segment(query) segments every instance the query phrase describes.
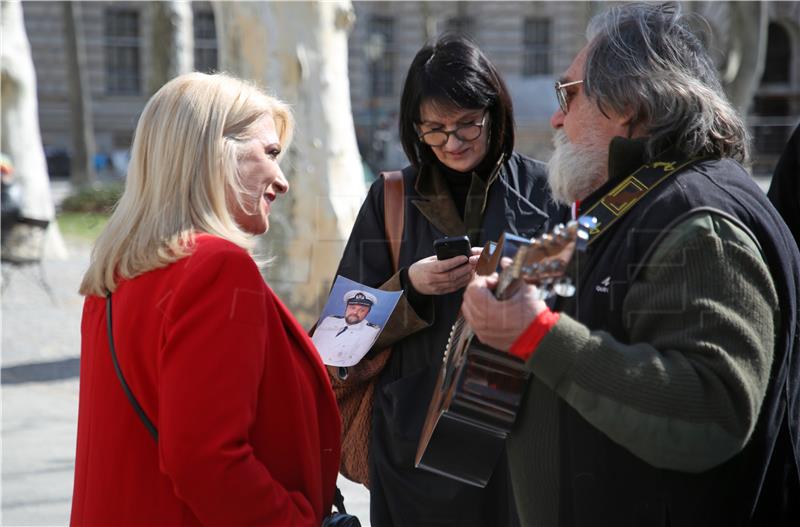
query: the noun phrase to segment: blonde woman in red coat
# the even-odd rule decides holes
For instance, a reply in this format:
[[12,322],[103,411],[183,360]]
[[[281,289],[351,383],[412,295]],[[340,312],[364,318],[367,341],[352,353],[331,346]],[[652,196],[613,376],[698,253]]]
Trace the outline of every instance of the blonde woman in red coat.
[[[340,418],[324,366],[306,333],[265,283],[250,253],[254,236],[268,231],[270,207],[290,188],[277,162],[290,140],[293,123],[288,107],[252,86],[229,76],[194,73],[173,79],[154,95],[143,111],[136,130],[125,192],[95,247],[79,292],[86,296],[83,317],[77,457],[71,521],[73,525],[233,525],[318,526],[331,509],[339,463]],[[121,371],[144,412],[159,431],[154,441],[124,393],[112,362],[106,328],[106,292],[112,292],[114,342]]]

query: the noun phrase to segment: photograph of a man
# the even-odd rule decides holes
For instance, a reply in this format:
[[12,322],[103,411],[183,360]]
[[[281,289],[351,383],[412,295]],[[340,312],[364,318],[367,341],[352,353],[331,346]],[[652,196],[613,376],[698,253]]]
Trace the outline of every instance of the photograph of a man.
[[402,294],[402,291],[381,291],[341,276],[337,276],[315,329],[311,337],[324,363],[333,366],[354,366],[368,352],[379,336]]
[[345,360],[363,350],[362,357],[371,346],[380,332],[381,327],[368,321],[367,317],[373,306],[379,302],[372,293],[360,290],[349,290],[343,297],[345,308],[343,315],[331,315],[324,318],[317,328],[312,338],[318,349],[323,350],[327,356],[340,360]]

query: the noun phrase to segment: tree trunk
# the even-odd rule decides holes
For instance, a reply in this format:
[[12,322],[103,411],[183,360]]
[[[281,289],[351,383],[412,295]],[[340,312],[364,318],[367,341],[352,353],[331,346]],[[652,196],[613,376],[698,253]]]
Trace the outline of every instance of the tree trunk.
[[423,34],[425,38],[425,42],[433,42],[438,33],[437,28],[437,17],[431,12],[431,8],[429,2],[420,2],[420,9],[422,14],[421,18],[423,29]]
[[768,11],[769,6],[767,1],[761,2],[728,2],[729,26],[730,43],[727,64],[723,73],[723,83],[729,98],[742,115],[746,115],[762,77],[765,65],[769,16]]
[[[50,186],[39,126],[35,72],[29,42],[26,34],[21,3],[17,0],[4,0],[0,5],[0,33],[2,37],[0,56],[0,150],[10,158],[14,166],[14,175],[22,190],[21,194],[20,213],[27,218],[53,221],[55,211],[50,191]],[[54,221],[48,231],[48,236],[45,251],[49,256],[64,257],[67,249]]]
[[70,108],[70,131],[72,146],[70,169],[70,179],[74,187],[79,187],[93,184],[96,180],[94,163],[95,145],[93,123],[91,89],[88,80],[88,74],[81,2],[62,1],[63,12]]
[[193,15],[190,1],[159,1],[150,3],[152,26],[150,53],[150,71],[148,77],[148,93],[153,94],[170,79],[194,69]]
[[36,88],[36,77],[29,44],[25,30],[21,2],[15,0],[2,3],[2,45],[0,49],[0,70],[2,74],[2,129],[0,133],[0,150],[9,156],[14,166],[15,180],[23,187],[21,209],[21,214],[35,219],[50,220],[54,217],[54,208],[51,198],[46,164],[39,127]]
[[291,185],[290,193],[278,199],[270,222],[272,227],[261,243],[268,254],[277,257],[265,273],[271,285],[307,328],[314,323],[323,307],[333,280],[336,267],[365,192],[364,173],[357,147],[350,105],[347,36],[355,17],[350,1],[331,2],[214,2],[222,70],[259,82],[292,106],[297,123],[295,139],[281,165]]

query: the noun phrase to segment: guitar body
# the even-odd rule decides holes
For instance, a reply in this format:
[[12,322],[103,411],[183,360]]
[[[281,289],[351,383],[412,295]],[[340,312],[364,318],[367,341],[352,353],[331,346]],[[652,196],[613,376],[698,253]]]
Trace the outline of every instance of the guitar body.
[[468,337],[446,359],[438,379],[418,448],[416,466],[479,487],[485,487],[494,471],[512,427],[530,374],[524,369],[522,360],[484,345],[474,337]]
[[[485,487],[491,477],[503,451],[506,440],[512,430],[530,375],[519,358],[485,345],[479,341],[463,317],[459,317],[452,329],[418,444],[415,466],[477,487]],[[562,281],[565,269],[575,250],[584,247],[594,219],[582,218],[565,226],[557,226],[552,233],[533,240],[506,234],[495,244],[487,244],[477,265],[477,274],[488,275],[497,269],[504,246],[509,242],[518,247],[512,263],[504,268],[499,277],[495,295],[499,300],[511,297],[522,283],[536,284],[544,298],[554,292],[569,294],[570,287]]]

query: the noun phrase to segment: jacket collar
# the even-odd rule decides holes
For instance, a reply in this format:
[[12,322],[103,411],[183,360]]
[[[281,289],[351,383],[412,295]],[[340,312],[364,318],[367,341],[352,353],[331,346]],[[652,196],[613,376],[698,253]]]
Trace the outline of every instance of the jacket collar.
[[[459,215],[445,180],[436,163],[432,163],[421,166],[415,185],[415,190],[420,199],[411,199],[413,203],[424,217],[435,227],[447,236],[456,236],[464,234],[466,228],[462,219]],[[491,187],[498,178],[505,156],[501,155],[487,181],[485,193],[483,199],[483,209],[485,209]]]
[[646,162],[646,138],[629,139],[619,136],[613,138],[609,146],[608,168],[609,180],[611,182],[620,180],[631,174]]
[[580,203],[581,210],[585,210],[604,196],[622,180],[644,164],[646,159],[645,138],[629,139],[619,136],[612,138],[609,146],[608,163],[608,180]]

